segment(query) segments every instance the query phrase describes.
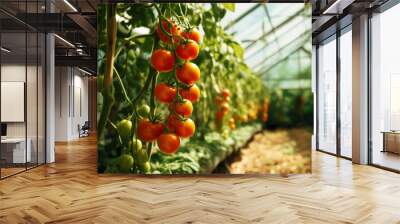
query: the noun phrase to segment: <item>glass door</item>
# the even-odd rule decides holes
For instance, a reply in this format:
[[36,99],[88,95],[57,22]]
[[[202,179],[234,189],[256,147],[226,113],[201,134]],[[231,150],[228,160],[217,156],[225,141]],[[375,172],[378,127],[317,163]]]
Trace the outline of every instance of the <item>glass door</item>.
[[[0,11],[0,17],[11,22],[8,23],[0,23],[0,94],[0,112],[1,133],[0,156],[0,179],[4,178],[37,166],[41,164],[45,163],[45,72],[44,68],[46,55],[45,50],[45,35],[29,25],[14,18],[12,13],[8,14]],[[27,13],[37,13],[44,12],[44,1],[36,1],[32,2],[22,1],[1,1],[0,7],[5,10],[14,9],[21,17]]]
[[19,32],[2,32],[1,37],[1,46],[3,50],[1,52],[1,106],[0,105],[1,113],[2,134],[1,145],[1,172],[3,178],[23,171],[27,169],[27,163],[31,162],[31,150],[26,150],[29,146],[27,143],[26,105],[27,69],[26,63],[27,57],[27,37],[25,31]]

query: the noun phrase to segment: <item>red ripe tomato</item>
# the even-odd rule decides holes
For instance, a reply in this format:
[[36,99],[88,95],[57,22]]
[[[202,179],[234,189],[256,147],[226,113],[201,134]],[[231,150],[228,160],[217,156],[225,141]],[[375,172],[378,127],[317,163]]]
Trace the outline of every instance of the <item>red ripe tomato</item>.
[[224,116],[225,115],[223,111],[219,110],[216,112],[216,119],[218,120],[222,120]]
[[176,89],[173,87],[166,85],[168,84],[162,83],[160,83],[156,85],[154,92],[155,98],[159,101],[163,103],[171,103],[174,99],[176,95]]
[[176,102],[175,105],[175,112],[180,115],[184,117],[189,117],[191,114],[193,110],[193,108],[192,103],[188,100],[183,100],[183,102]]
[[186,62],[186,63],[176,69],[176,73],[178,80],[189,85],[193,84],[200,79],[200,70],[196,64],[190,62]]
[[179,137],[186,138],[191,137],[195,132],[195,123],[189,118],[184,121],[181,121],[177,122],[176,127],[176,133]]
[[174,56],[173,55],[170,51],[162,49],[159,49],[154,51],[151,57],[151,64],[153,67],[155,69],[160,72],[170,72],[174,68],[175,60]]
[[172,114],[168,116],[167,121],[167,128],[168,128],[170,132],[175,132],[175,128],[177,123],[178,122],[180,121],[177,115],[173,114]]
[[199,48],[198,44],[194,41],[192,40],[188,40],[187,42],[177,46],[176,49],[176,53],[178,57],[184,60],[188,60],[189,61],[194,59],[197,58],[197,57],[199,53]]
[[200,43],[202,38],[202,37],[198,29],[197,28],[193,28],[193,29],[187,32],[183,32],[182,35],[185,38],[193,40],[197,42],[198,43]]
[[154,123],[146,119],[142,120],[140,120],[138,126],[137,130],[138,138],[143,141],[145,142],[152,141],[156,140],[163,132],[164,126],[162,123]]
[[[180,38],[179,36],[180,36],[182,32],[180,27],[176,25],[173,21],[167,20],[169,21],[163,20],[161,22],[163,27],[166,32],[173,36],[172,38],[174,42],[174,43],[178,43]],[[170,38],[169,36],[164,33],[159,24],[158,22],[157,25],[156,32],[160,40],[161,40],[166,43],[171,43]]]
[[228,100],[230,96],[230,90],[229,89],[226,89],[222,90],[221,94],[225,100]]
[[180,138],[175,134],[169,133],[165,133],[167,134],[163,134],[158,137],[157,142],[159,149],[163,152],[167,154],[171,154],[176,152],[179,148],[180,144]]
[[228,111],[229,112],[230,107],[228,103],[225,102],[221,104],[221,110],[225,115]]
[[192,102],[193,103],[197,101],[200,97],[200,91],[199,87],[195,84],[190,87],[185,89],[179,89],[179,93],[183,98],[188,100]]

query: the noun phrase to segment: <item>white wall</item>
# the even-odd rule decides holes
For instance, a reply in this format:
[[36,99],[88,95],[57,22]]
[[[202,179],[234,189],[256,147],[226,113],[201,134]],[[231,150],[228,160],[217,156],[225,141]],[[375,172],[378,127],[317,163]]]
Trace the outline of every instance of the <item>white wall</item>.
[[56,141],[67,141],[79,138],[78,125],[83,125],[85,121],[88,121],[88,78],[81,72],[78,69],[70,67],[57,67],[55,72],[56,76],[55,107],[55,127],[56,125],[55,138]]

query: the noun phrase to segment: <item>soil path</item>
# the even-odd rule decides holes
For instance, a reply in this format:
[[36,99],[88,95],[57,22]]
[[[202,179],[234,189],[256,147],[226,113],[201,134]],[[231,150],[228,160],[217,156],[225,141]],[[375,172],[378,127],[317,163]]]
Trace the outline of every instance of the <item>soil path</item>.
[[281,174],[304,173],[310,172],[311,168],[311,134],[308,130],[300,128],[293,129],[280,129],[272,131],[267,130],[254,136],[253,141],[249,143],[247,147],[242,149],[231,161],[227,168],[230,173],[260,173]]

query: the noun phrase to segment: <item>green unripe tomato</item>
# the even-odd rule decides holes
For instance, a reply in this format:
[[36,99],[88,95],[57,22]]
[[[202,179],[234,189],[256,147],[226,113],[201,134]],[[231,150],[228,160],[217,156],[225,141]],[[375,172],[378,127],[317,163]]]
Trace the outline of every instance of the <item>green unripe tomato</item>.
[[128,52],[128,59],[130,60],[134,60],[136,58],[135,51],[132,49],[131,48]]
[[148,162],[144,163],[144,164],[140,166],[142,171],[143,171],[143,173],[147,174],[151,173],[151,167],[150,162]]
[[125,138],[129,137],[129,136],[131,132],[132,126],[132,122],[130,120],[124,119],[120,121],[117,125],[118,133],[119,133],[121,137]]
[[146,118],[148,117],[150,112],[150,108],[149,106],[145,104],[145,105],[140,106],[137,110],[138,113],[141,117]]
[[146,151],[147,150],[139,150],[138,152],[137,150],[136,157],[137,161],[139,165],[144,165],[147,161],[148,163],[148,155]]
[[130,172],[131,168],[132,168],[134,163],[134,159],[131,155],[125,154],[126,155],[121,155],[119,159],[119,167],[121,172],[125,172],[126,173]]
[[138,139],[137,139],[134,137],[132,141],[131,146],[132,153],[135,153],[142,150],[142,142]]

